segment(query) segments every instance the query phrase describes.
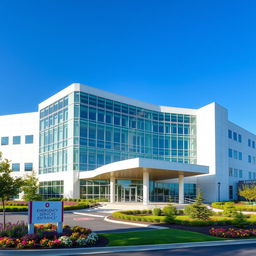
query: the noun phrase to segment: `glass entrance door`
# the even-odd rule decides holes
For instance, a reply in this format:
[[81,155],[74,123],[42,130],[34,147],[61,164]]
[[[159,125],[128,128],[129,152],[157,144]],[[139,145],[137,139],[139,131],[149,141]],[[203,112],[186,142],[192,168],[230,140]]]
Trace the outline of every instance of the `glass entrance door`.
[[137,187],[123,187],[121,191],[121,198],[122,202],[137,202]]

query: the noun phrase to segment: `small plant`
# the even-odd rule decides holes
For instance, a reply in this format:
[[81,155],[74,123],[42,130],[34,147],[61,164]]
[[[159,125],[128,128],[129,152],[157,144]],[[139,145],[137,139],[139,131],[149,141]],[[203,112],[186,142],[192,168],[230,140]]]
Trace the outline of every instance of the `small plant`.
[[162,213],[166,216],[171,215],[169,214],[173,215],[176,215],[177,214],[177,210],[176,207],[175,207],[172,205],[167,205],[169,206],[165,206],[162,211],[164,212]]
[[238,214],[236,209],[234,205],[234,203],[230,202],[228,202],[224,204],[224,207],[223,216],[228,217],[236,217],[237,213]]
[[62,245],[64,245],[66,247],[71,247],[73,244],[72,239],[71,241],[70,237],[66,236],[61,236],[59,239]]
[[162,212],[160,208],[154,208],[153,211],[152,211],[154,216],[160,216]]
[[173,224],[175,221],[175,215],[171,213],[170,212],[167,216],[166,214],[165,221],[165,222],[169,224]]
[[233,221],[235,227],[244,228],[248,225],[248,223],[246,219],[246,216],[241,212],[240,212],[236,214]]
[[98,235],[96,233],[92,232],[87,236],[86,240],[87,244],[87,245],[91,245],[95,243],[96,243],[96,242],[98,239]]

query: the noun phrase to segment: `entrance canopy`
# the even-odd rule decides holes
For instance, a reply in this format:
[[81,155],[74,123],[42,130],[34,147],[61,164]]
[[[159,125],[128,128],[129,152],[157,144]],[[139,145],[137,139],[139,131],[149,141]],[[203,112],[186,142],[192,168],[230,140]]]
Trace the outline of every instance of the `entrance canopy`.
[[209,170],[208,166],[172,162],[161,160],[150,159],[144,158],[134,158],[132,159],[124,160],[108,164],[91,171],[81,172],[79,173],[80,179],[109,179],[113,176],[118,179],[143,179],[143,173],[145,170],[148,172],[150,180],[160,180],[176,178],[180,175],[184,175],[184,177],[204,174],[208,174]]

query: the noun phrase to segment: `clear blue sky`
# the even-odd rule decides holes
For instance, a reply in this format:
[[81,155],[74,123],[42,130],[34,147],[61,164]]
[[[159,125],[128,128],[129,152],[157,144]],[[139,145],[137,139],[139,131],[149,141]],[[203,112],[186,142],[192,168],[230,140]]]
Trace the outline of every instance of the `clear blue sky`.
[[256,0],[203,0],[199,1],[195,0],[83,0],[0,0],[0,115],[21,112],[36,111],[38,103],[72,83],[78,82],[150,103],[179,107],[198,108],[214,101],[228,108],[230,120],[256,133],[256,116],[255,112],[256,86]]

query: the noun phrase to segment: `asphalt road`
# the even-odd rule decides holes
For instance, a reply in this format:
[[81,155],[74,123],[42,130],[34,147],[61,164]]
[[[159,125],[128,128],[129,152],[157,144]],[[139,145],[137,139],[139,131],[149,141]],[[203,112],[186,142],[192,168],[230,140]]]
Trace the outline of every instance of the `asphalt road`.
[[[169,256],[167,255],[174,256],[206,256],[210,255],[225,256],[251,256],[256,255],[256,245],[248,244],[249,245],[217,246],[209,247],[187,248],[181,249],[161,250],[155,251],[135,252],[113,253],[102,254],[101,255],[108,256],[152,256],[150,255],[157,256]],[[100,255],[100,254],[89,254],[92,256]],[[76,255],[74,254],[70,254],[70,256]]]
[[[74,214],[71,212],[65,212],[64,217],[64,224],[68,225],[73,226],[77,225],[92,229],[93,231],[101,233],[110,232],[125,232],[143,230],[149,230],[149,228],[139,228],[135,226],[119,224],[112,223],[104,221],[104,217],[87,216]],[[23,221],[27,223],[28,221],[28,215],[25,213],[6,213],[6,221],[8,222],[15,223],[18,221]],[[91,212],[84,212],[87,214],[106,216],[110,214],[108,214],[100,212],[89,211]],[[1,212],[0,217],[0,222],[3,222],[3,216]]]

